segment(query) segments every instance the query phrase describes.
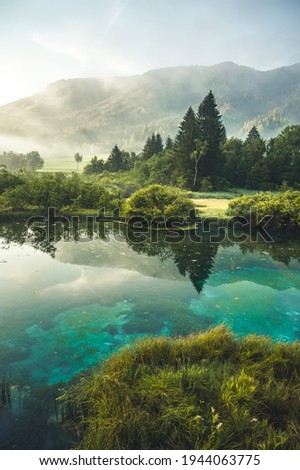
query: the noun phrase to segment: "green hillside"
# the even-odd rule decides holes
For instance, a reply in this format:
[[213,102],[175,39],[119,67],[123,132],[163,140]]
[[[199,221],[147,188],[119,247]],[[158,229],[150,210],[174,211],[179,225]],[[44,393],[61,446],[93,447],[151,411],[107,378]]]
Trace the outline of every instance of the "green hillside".
[[88,155],[108,153],[116,142],[122,148],[140,151],[147,137],[153,132],[160,132],[163,138],[176,133],[178,123],[189,105],[197,107],[209,90],[212,89],[229,135],[244,137],[254,124],[265,138],[277,134],[285,125],[300,123],[300,64],[267,71],[260,71],[228,62],[212,66],[198,66],[167,68],[150,71],[142,75],[127,77],[101,78],[83,78],[62,80],[49,85],[45,91],[4,106],[0,107],[0,150],[7,149],[7,144],[16,149],[17,139],[28,140],[44,153],[58,156],[78,150]]

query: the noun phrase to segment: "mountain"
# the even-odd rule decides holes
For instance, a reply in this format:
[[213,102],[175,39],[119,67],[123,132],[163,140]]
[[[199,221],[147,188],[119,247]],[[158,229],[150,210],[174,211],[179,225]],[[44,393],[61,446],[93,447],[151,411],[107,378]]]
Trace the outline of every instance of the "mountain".
[[79,151],[88,155],[107,155],[115,143],[128,150],[140,151],[146,139],[152,132],[159,131],[164,139],[169,135],[174,136],[184,113],[190,104],[196,109],[209,90],[213,91],[228,134],[240,137],[244,137],[252,126],[256,125],[264,137],[275,135],[287,124],[300,124],[300,64],[275,69],[268,71],[261,71],[227,62],[212,66],[197,66],[166,68],[150,71],[142,75],[127,77],[99,78],[83,78],[63,80],[50,84],[45,91],[0,107],[0,150],[16,149],[16,145],[30,142],[31,147],[42,151],[44,155],[61,155]]

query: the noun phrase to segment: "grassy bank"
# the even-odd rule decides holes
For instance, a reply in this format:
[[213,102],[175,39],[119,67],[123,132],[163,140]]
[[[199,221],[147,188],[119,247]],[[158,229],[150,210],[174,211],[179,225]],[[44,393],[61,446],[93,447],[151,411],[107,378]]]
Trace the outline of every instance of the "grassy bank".
[[300,449],[300,407],[299,396],[300,348],[299,343],[286,344],[273,344],[268,338],[251,336],[237,340],[225,327],[219,327],[206,333],[178,339],[160,338],[147,339],[112,356],[92,377],[81,380],[79,384],[71,388],[63,398],[67,405],[69,418],[76,427],[80,437],[80,448],[85,449]]

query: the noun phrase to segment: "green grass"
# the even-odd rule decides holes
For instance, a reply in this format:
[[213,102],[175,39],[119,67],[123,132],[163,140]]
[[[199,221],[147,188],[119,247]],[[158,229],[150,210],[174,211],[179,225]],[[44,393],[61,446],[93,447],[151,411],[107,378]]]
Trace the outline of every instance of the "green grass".
[[212,198],[210,199],[205,198],[201,199],[191,199],[196,207],[197,212],[197,216],[204,218],[213,218],[217,217],[223,220],[230,218],[227,214],[228,209],[229,201],[228,199],[224,199]]
[[226,199],[230,200],[242,195],[252,195],[256,194],[261,191],[257,190],[254,190],[242,188],[233,188],[227,191],[222,191],[200,192],[188,192],[188,196],[193,199]]
[[[69,156],[71,157],[62,157],[60,160],[59,158],[55,159],[45,159],[45,163],[43,168],[37,172],[59,172],[68,173],[77,172],[77,165],[75,161],[73,156]],[[82,173],[84,167],[87,163],[87,161],[82,161],[79,165],[78,173]]]
[[81,449],[300,449],[300,404],[299,397],[300,347],[298,342],[290,344],[274,343],[264,337],[250,336],[237,340],[227,328],[221,326],[203,334],[174,339],[164,337],[149,338],[123,350],[106,361],[92,377],[83,379],[62,397],[65,402],[69,419],[78,430]]

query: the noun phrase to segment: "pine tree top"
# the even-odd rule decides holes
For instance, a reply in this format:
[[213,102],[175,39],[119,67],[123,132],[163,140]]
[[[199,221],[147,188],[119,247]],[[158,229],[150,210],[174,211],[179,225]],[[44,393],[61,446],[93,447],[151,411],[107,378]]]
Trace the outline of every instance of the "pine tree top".
[[257,126],[253,126],[249,132],[245,142],[251,142],[257,140],[262,140],[259,132],[256,127]]

